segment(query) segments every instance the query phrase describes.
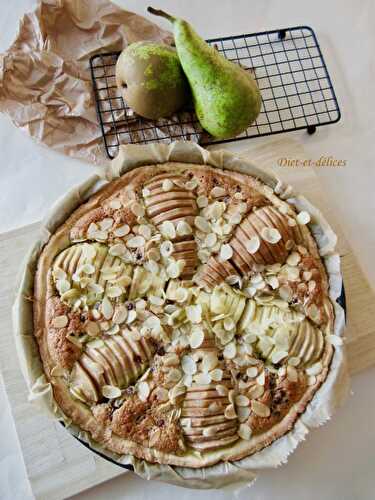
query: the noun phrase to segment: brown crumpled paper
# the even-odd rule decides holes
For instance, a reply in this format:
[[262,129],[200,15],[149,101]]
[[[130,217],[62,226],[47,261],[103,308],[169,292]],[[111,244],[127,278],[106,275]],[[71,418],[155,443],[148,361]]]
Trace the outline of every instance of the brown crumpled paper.
[[[119,456],[107,450],[100,444],[92,440],[89,434],[81,430],[64,415],[53,399],[52,387],[45,377],[32,328],[32,303],[29,298],[33,293],[33,283],[36,265],[41,249],[55,231],[78,206],[83,203],[106,182],[115,179],[130,170],[145,165],[170,161],[211,165],[219,169],[231,170],[256,176],[277,192],[280,197],[286,199],[300,210],[305,209],[312,215],[312,221],[309,225],[317,243],[328,274],[330,286],[329,294],[335,311],[334,334],[342,336],[345,325],[344,309],[336,301],[342,291],[342,280],[339,255],[335,252],[336,236],[319,210],[309,203],[305,198],[294,192],[289,185],[279,181],[274,175],[263,168],[261,153],[254,148],[250,157],[246,159],[235,156],[227,151],[208,151],[190,142],[176,142],[169,145],[155,144],[145,146],[131,145],[121,147],[118,156],[101,176],[93,176],[84,183],[73,189],[58,201],[44,220],[41,232],[25,260],[20,273],[13,311],[13,321],[16,346],[21,368],[29,390],[29,399],[51,417],[63,421],[71,434],[89,444],[92,449],[121,464],[131,464],[138,475],[146,479],[153,479],[189,488],[205,489],[214,488],[225,489],[235,494],[245,487],[251,486],[263,469],[274,468],[287,462],[289,456],[306,437],[310,430],[322,425],[329,420],[336,409],[346,399],[349,389],[349,381],[344,347],[336,347],[327,378],[294,426],[292,430],[259,452],[238,461],[217,464],[210,467],[196,469],[155,464],[127,455]],[[277,144],[274,140],[268,145],[275,158],[281,157]]]
[[0,56],[0,110],[8,114],[15,125],[26,131],[33,139],[65,154],[102,166],[109,162],[102,143],[101,132],[96,114],[94,97],[89,65],[89,58],[95,54],[122,50],[126,45],[139,40],[151,40],[168,43],[172,41],[171,35],[143,17],[121,9],[107,0],[40,0],[35,11],[24,15],[20,22],[17,38],[8,50]]

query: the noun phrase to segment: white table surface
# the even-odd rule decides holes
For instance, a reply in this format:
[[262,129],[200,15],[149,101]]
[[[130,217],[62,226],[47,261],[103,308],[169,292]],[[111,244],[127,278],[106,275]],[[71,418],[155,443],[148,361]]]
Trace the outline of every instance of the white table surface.
[[[374,88],[375,72],[375,33],[373,29],[375,6],[373,0],[317,0],[313,1],[239,0],[159,0],[153,5],[189,19],[200,34],[206,38],[259,31],[297,25],[309,25],[315,30],[334,85],[342,112],[342,120],[337,124],[319,129],[313,137],[298,131],[292,136],[302,143],[311,159],[316,159],[323,155],[346,160],[346,167],[319,171],[326,188],[334,197],[336,205],[345,222],[347,235],[370,282],[375,282],[375,198],[374,194],[375,176],[375,124]],[[264,472],[251,490],[239,492],[238,498],[271,499],[372,499],[375,495],[375,435],[374,428],[375,406],[375,368],[353,379],[353,395],[336,416],[333,422],[313,432],[290,458],[288,464],[276,470]],[[7,116],[0,116],[1,173],[0,178],[0,232],[39,220],[54,201],[70,187],[91,175],[92,167],[39,146],[12,125]],[[8,481],[0,481],[0,499],[27,499],[32,497],[27,481],[6,397],[0,380],[0,457],[1,479],[8,475]],[[157,500],[177,494],[181,500],[191,498],[207,499],[214,494],[221,499],[233,498],[233,494],[225,492],[195,492],[154,482],[145,482],[130,473],[81,494],[79,499],[124,498]],[[0,23],[0,51],[5,50],[14,38],[19,19],[24,12],[33,9],[33,0],[2,1]],[[118,0],[118,4],[143,15],[149,0]],[[249,148],[249,140],[224,146],[233,151]],[[255,139],[266,143],[267,137]]]

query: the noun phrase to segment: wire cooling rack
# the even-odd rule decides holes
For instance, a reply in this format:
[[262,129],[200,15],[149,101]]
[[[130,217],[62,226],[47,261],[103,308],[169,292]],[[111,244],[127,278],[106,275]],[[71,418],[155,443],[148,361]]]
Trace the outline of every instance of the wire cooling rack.
[[314,31],[310,27],[300,26],[258,33],[206,40],[228,59],[238,63],[254,74],[262,95],[262,108],[257,120],[243,133],[235,138],[226,140],[215,140],[201,128],[193,109],[185,109],[169,119],[150,120],[144,119],[134,114],[124,101],[115,81],[115,65],[120,52],[98,54],[91,57],[90,64],[98,117],[108,158],[115,158],[120,144],[160,142],[168,143],[175,140],[191,140],[204,145],[226,142],[304,129],[310,134],[315,132],[316,127],[337,122],[341,116],[339,107],[329,74]]

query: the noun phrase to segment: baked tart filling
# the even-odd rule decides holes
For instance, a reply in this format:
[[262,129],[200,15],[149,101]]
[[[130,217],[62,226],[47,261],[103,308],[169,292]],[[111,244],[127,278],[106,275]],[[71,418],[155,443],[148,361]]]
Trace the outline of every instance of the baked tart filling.
[[152,462],[201,468],[222,461],[240,459],[262,449],[289,431],[326,378],[335,343],[341,342],[333,333],[333,308],[329,298],[327,276],[314,239],[309,229],[310,217],[307,212],[297,213],[294,207],[254,177],[200,165],[168,163],[138,168],[111,182],[73,213],[51,238],[40,256],[35,283],[35,331],[46,376],[52,384],[55,400],[65,415],[108,449],[119,454],[129,453]]

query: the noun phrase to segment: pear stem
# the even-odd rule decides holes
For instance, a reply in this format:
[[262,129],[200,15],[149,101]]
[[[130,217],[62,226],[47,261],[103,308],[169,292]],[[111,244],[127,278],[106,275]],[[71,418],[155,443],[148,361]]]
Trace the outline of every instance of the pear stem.
[[148,12],[154,15],[165,18],[171,22],[172,22],[176,19],[174,17],[162,10],[153,8],[149,6],[147,9]]

